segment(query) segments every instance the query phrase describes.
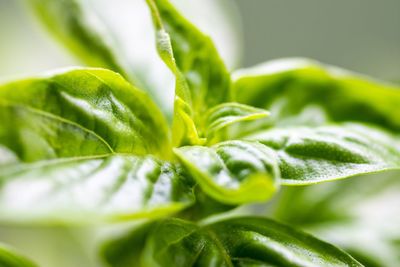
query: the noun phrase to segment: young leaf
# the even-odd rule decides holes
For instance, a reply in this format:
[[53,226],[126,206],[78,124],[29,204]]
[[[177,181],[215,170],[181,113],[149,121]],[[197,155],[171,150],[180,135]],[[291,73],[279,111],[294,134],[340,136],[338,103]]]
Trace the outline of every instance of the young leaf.
[[196,180],[205,192],[222,203],[231,204],[240,204],[257,201],[263,201],[271,197],[277,189],[280,175],[273,151],[267,147],[257,142],[235,141],[227,141],[215,145],[211,147],[195,146],[190,146],[178,148],[174,150],[179,159]]
[[282,184],[289,185],[293,185],[308,184],[339,179],[362,174],[385,171],[389,170],[400,169],[400,139],[389,133],[371,126],[356,124],[340,124],[315,127],[294,127],[276,128],[257,133],[246,137],[247,140],[258,141],[267,146],[275,150],[278,158],[280,170],[282,177]]
[[4,245],[0,244],[0,266],[3,267],[37,267],[37,265],[36,265],[29,260],[15,252],[14,250]]
[[93,67],[100,67],[107,68],[125,75],[125,71],[116,57],[113,51],[111,43],[111,35],[105,32],[105,28],[100,26],[102,24],[98,20],[93,24],[94,15],[88,13],[88,9],[83,7],[85,1],[73,0],[54,1],[50,0],[34,0],[30,2],[49,31],[76,54],[80,58],[89,65]]
[[177,166],[155,158],[151,154],[163,158],[168,158],[170,153],[169,136],[166,124],[160,112],[144,92],[137,90],[119,76],[111,71],[96,69],[78,69],[45,77],[15,82],[0,87],[0,116],[2,123],[0,127],[0,216],[2,220],[23,222],[34,221],[40,222],[59,221],[84,221],[97,222],[102,219],[111,220],[138,217],[159,216],[177,211],[192,203],[193,197],[191,189],[192,183],[183,179]]
[[[210,108],[230,100],[230,77],[228,72],[211,40],[180,15],[168,1],[164,0],[147,0],[149,6],[153,17],[154,23],[157,33],[157,47],[161,57],[172,71],[176,78],[176,92],[174,118],[174,134],[175,138],[174,145],[202,144],[201,134],[205,112]],[[194,137],[189,140],[185,140],[185,133]]]
[[205,123],[206,125],[206,131],[209,142],[216,133],[221,130],[233,124],[244,121],[250,121],[255,120],[269,116],[269,112],[264,110],[241,104],[232,102],[228,102],[216,106],[207,111]]
[[[170,72],[160,60],[154,47],[154,35],[151,19],[147,14],[147,7],[144,0],[124,0],[108,1],[74,0],[51,1],[47,0],[31,0],[25,2],[34,8],[38,17],[53,35],[76,56],[91,67],[104,67],[128,75],[129,80],[139,87],[148,91],[161,109],[168,117],[172,116],[173,96],[173,78]],[[187,13],[205,30],[212,35],[226,62],[231,65],[236,65],[239,57],[239,30],[235,7],[235,3],[222,0],[206,0],[187,3],[181,1],[178,6]],[[207,16],[202,15],[207,12]]]
[[147,241],[142,257],[142,266],[225,266],[363,266],[346,253],[331,245],[292,228],[264,218],[245,217],[224,220],[210,225],[199,226],[192,223],[176,219],[170,219],[160,223],[154,230]]

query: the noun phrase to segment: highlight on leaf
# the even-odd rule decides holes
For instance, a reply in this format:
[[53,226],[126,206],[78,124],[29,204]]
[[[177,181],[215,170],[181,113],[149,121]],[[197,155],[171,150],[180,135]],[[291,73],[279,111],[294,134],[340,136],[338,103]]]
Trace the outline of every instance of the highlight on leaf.
[[77,222],[92,223],[123,220],[141,217],[159,217],[176,212],[192,204],[194,197],[191,190],[193,185],[190,179],[183,176],[179,166],[161,159],[168,159],[171,154],[168,127],[161,113],[145,93],[133,87],[120,76],[108,70],[96,69],[75,69],[42,77],[9,83],[0,87],[0,116],[2,123],[0,127],[0,142],[2,155],[0,163],[0,205],[1,221],[25,223]]

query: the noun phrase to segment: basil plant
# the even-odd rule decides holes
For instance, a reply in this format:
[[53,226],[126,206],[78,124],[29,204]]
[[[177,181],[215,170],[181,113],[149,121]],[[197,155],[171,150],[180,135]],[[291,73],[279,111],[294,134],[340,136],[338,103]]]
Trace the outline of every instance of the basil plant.
[[[269,62],[253,68],[229,72],[211,39],[182,16],[168,0],[147,0],[156,36],[156,46],[160,57],[175,78],[173,112],[165,112],[153,99],[127,66],[115,53],[116,48],[87,19],[81,2],[74,0],[32,0],[32,5],[51,32],[87,64],[101,68],[79,67],[15,81],[0,86],[0,217],[2,223],[12,225],[54,225],[95,227],[139,220],[134,228],[100,245],[99,259],[108,267],[268,266],[400,266],[400,231],[397,223],[392,231],[383,233],[365,223],[373,219],[355,212],[347,214],[348,208],[367,202],[371,194],[389,189],[399,189],[399,182],[392,178],[400,168],[400,90],[398,86],[306,59],[285,59]],[[0,246],[0,267],[37,267],[5,244]],[[398,221],[399,212],[389,213],[388,221]],[[361,228],[375,238],[354,234]],[[380,209],[379,205],[367,205],[371,214]],[[307,229],[332,244],[301,231]],[[349,178],[348,182],[331,182]],[[247,205],[253,203],[265,203],[270,200],[269,204]]]

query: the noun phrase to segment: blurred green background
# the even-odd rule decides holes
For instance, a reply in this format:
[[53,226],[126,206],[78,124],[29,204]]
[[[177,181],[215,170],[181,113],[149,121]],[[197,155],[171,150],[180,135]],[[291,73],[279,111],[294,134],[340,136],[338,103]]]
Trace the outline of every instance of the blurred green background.
[[[308,57],[370,75],[383,79],[396,81],[400,80],[400,0],[338,0],[334,1],[318,0],[287,1],[283,0],[236,0],[243,25],[242,37],[243,41],[241,66],[249,66],[271,59],[283,57]],[[30,74],[55,67],[77,64],[41,29],[39,23],[34,20],[27,9],[23,7],[23,2],[29,0],[0,0],[0,23],[1,27],[0,58],[0,77],[12,77],[16,75]]]

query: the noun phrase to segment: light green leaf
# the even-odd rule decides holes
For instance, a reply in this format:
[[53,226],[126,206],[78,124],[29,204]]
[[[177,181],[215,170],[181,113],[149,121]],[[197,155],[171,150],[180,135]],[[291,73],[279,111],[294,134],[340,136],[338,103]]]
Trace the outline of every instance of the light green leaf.
[[388,173],[365,176],[331,183],[327,183],[304,187],[285,187],[272,214],[279,220],[287,222],[302,228],[344,249],[365,265],[373,267],[388,266],[398,266],[400,262],[400,230],[398,226],[400,222],[400,187],[399,172]]
[[98,69],[78,69],[41,78],[36,78],[8,84],[0,87],[0,165],[0,217],[2,221],[34,222],[86,222],[160,216],[178,211],[193,202],[192,181],[183,179],[179,167],[157,158],[170,158],[169,133],[165,122],[160,112],[144,92],[137,90],[118,75],[110,71]]
[[81,59],[90,66],[107,68],[125,75],[125,71],[113,51],[113,45],[112,35],[106,32],[105,28],[92,12],[89,12],[90,9],[84,7],[87,1],[83,0],[64,0],[60,1],[44,0],[33,0],[28,2],[30,2],[42,21],[49,30],[59,41],[70,49]]
[[216,133],[222,129],[239,122],[246,121],[250,121],[255,120],[269,116],[269,112],[264,110],[241,104],[232,102],[228,102],[216,106],[207,111],[206,118],[206,131],[208,138],[209,143]]
[[279,165],[282,177],[282,184],[291,185],[309,184],[345,178],[361,174],[385,171],[389,170],[400,169],[400,139],[385,131],[371,126],[356,124],[342,124],[338,125],[330,125],[315,127],[294,127],[276,128],[257,133],[246,137],[247,140],[258,141],[267,146],[275,150],[279,161]]
[[[174,143],[176,146],[192,144],[203,144],[202,135],[205,129],[202,129],[205,113],[210,108],[230,100],[230,76],[210,38],[201,33],[197,28],[180,15],[168,1],[164,0],[148,0],[147,2],[151,11],[157,33],[157,47],[161,57],[174,74],[176,78],[174,122],[173,130],[175,139]],[[185,135],[194,136],[189,140],[185,139]]]
[[0,127],[0,143],[12,149],[22,161],[33,161],[41,159],[95,155],[107,153],[126,153],[138,155],[155,154],[167,158],[170,144],[167,125],[161,113],[146,93],[135,88],[127,82],[119,75],[111,71],[99,69],[74,69],[61,73],[9,83],[0,87],[0,114],[2,123]]
[[240,204],[257,201],[263,201],[268,199],[274,194],[278,187],[280,174],[275,158],[274,152],[266,146],[256,142],[234,141],[227,141],[215,145],[211,147],[195,146],[190,146],[178,148],[174,150],[179,159],[196,180],[202,188],[204,192],[223,203],[232,204]]
[[233,88],[236,101],[246,104],[270,110],[271,114],[267,121],[259,125],[264,128],[268,125],[280,126],[301,125],[320,125],[327,122],[357,121],[375,124],[396,132],[400,131],[400,87],[373,80],[338,68],[323,65],[314,61],[302,59],[282,59],[266,63],[251,69],[237,71],[234,75],[234,83]]
[[316,266],[363,266],[346,253],[331,245],[292,228],[264,218],[247,217],[224,220],[213,224],[201,226],[185,221],[174,219],[170,219],[162,222],[155,228],[147,242],[142,257],[142,266],[154,267],[169,266]]
[[12,249],[7,246],[3,245],[0,242],[0,266],[3,267],[37,267],[37,265],[36,265],[29,260],[24,257],[20,255]]
[[190,185],[172,164],[157,160],[152,157],[140,157],[121,155],[112,155],[84,158],[75,158],[60,160],[49,160],[28,164],[20,164],[7,168],[2,168],[0,191],[0,221],[24,223],[29,222],[98,223],[104,221],[115,221],[139,218],[160,217],[175,213],[189,205],[194,201]]

